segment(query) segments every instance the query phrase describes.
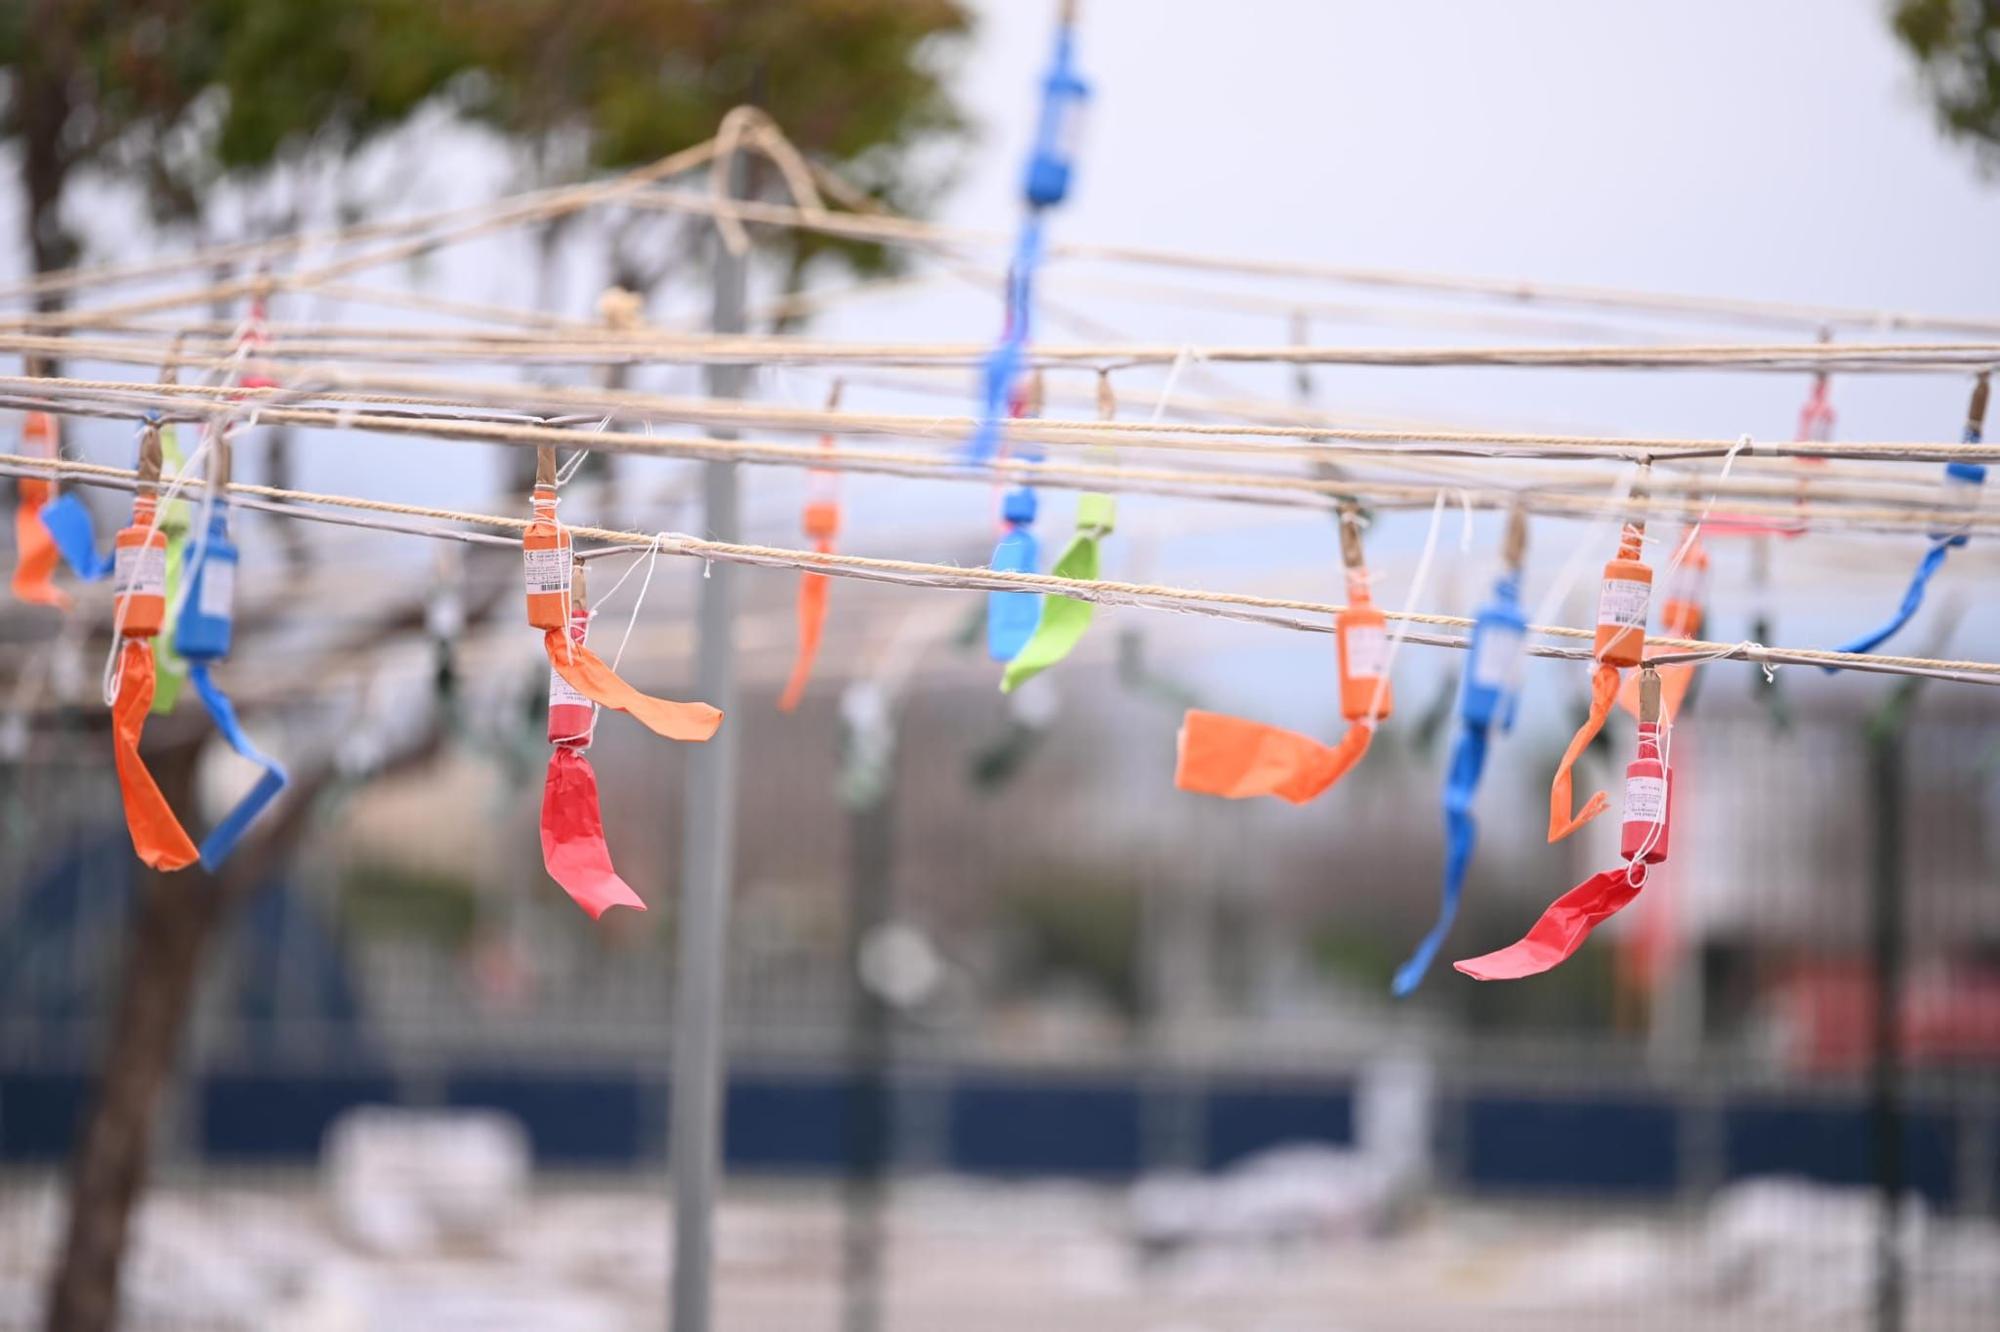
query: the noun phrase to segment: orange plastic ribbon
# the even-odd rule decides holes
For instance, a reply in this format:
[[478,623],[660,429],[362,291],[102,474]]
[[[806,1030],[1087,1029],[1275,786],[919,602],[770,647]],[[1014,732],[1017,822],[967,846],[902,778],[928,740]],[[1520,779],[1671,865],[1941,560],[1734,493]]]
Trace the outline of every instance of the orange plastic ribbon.
[[1297,805],[1307,803],[1335,785],[1368,752],[1373,728],[1364,724],[1351,725],[1339,743],[1330,747],[1299,733],[1227,715],[1200,710],[1188,710],[1179,736],[1175,786],[1189,792],[1236,799],[1272,794]]
[[1618,692],[1621,672],[1616,666],[1600,665],[1593,672],[1590,714],[1573,737],[1561,760],[1552,784],[1548,841],[1552,843],[1567,837],[1601,813],[1608,803],[1605,791],[1594,792],[1581,809],[1572,814],[1574,765],[1604,726]]
[[113,707],[114,754],[127,823],[136,855],[142,862],[159,871],[176,871],[196,862],[199,852],[177,820],[139,755],[140,738],[154,695],[155,667],[151,644],[141,640],[127,640],[121,650],[118,696]]
[[53,488],[48,481],[23,477],[18,482],[18,499],[15,515],[17,561],[12,577],[12,590],[16,598],[25,603],[67,608],[69,597],[53,584],[50,577],[59,562],[59,550],[40,518],[42,507],[52,496]]
[[551,628],[545,631],[545,649],[554,670],[576,690],[601,706],[629,714],[663,738],[700,743],[711,738],[723,720],[723,713],[706,703],[687,703],[658,699],[641,693],[624,681],[588,648],[571,642],[564,629]]
[[[789,713],[796,708],[809,681],[822,639],[830,592],[830,578],[825,574],[803,572],[800,580],[797,607],[798,644],[790,676],[778,703],[779,710]],[[815,549],[822,554],[832,554],[833,544],[830,534],[816,538]]]

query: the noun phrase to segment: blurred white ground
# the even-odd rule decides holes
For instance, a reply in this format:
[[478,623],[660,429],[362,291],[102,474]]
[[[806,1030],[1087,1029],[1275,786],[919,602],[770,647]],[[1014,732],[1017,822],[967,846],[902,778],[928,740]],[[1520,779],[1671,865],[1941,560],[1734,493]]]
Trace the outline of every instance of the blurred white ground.
[[[897,1183],[888,1224],[887,1327],[895,1332],[1082,1332],[1343,1332],[1367,1329],[1859,1329],[1867,1326],[1873,1217],[1866,1197],[1776,1180],[1741,1186],[1686,1216],[1431,1200],[1391,1236],[1323,1232],[1212,1240],[1148,1261],[1133,1241],[1133,1195],[1125,1187],[929,1179]],[[310,1174],[207,1177],[156,1189],[142,1209],[128,1291],[128,1329],[281,1332],[617,1331],[664,1327],[669,1225],[661,1181],[634,1176],[618,1183],[544,1177],[478,1225],[439,1236],[405,1254],[386,1254],[343,1233],[330,1195]],[[729,1332],[801,1332],[839,1327],[840,1201],[837,1185],[754,1182],[733,1186],[718,1229],[719,1326]],[[2000,1233],[1990,1224],[1931,1219],[1910,1226],[1914,1332],[2000,1327]],[[0,1177],[0,1329],[39,1327],[40,1282],[60,1230],[55,1178]]]

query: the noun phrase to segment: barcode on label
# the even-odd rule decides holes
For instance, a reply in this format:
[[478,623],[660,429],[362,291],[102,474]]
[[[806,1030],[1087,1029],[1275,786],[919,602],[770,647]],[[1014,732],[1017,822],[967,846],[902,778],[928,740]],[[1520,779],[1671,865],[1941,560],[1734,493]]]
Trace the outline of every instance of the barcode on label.
[[226,620],[231,617],[233,606],[234,581],[236,570],[236,562],[209,557],[203,562],[198,609],[200,616]]
[[524,555],[526,587],[529,594],[565,594],[570,590],[572,569],[571,554],[567,548],[525,549]]
[[1388,635],[1381,627],[1373,625],[1361,625],[1346,631],[1341,636],[1346,648],[1347,669],[1350,677],[1379,677],[1387,672],[1389,642]]
[[1648,617],[1650,584],[1633,580],[1607,579],[1602,583],[1598,612],[1598,624],[1624,628],[1645,628]]
[[1666,779],[1657,777],[1635,776],[1627,779],[1624,799],[1623,820],[1628,823],[1660,824],[1665,822],[1668,796]]
[[119,545],[114,550],[114,589],[117,593],[164,597],[166,569],[166,552],[163,544]]

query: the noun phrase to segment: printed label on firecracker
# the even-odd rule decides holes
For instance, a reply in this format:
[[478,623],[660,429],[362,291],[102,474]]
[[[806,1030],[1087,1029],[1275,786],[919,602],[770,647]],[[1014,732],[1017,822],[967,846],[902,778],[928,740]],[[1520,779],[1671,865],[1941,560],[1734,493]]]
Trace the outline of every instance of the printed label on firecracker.
[[1476,686],[1488,689],[1506,689],[1511,686],[1525,637],[1510,626],[1487,625],[1478,636],[1473,655],[1472,678]]
[[1602,583],[1598,612],[1598,624],[1626,628],[1645,628],[1648,617],[1650,584],[1633,580],[1607,579]]
[[232,613],[236,565],[233,561],[212,559],[205,560],[201,572],[198,610],[202,616],[219,619],[229,619]]
[[1380,626],[1364,625],[1346,631],[1343,636],[1346,647],[1348,673],[1350,677],[1378,677],[1384,675],[1388,668],[1389,640],[1387,633]]
[[565,548],[524,549],[526,587],[528,594],[567,594],[571,588],[572,564],[571,552]]
[[1663,777],[1635,776],[1627,779],[1624,798],[1623,820],[1628,823],[1660,824],[1665,822],[1667,801],[1667,782]]
[[117,593],[164,597],[166,573],[166,552],[163,544],[119,545],[114,550],[114,589]]
[[550,675],[549,694],[549,706],[552,708],[563,705],[571,705],[588,707],[592,704],[587,697],[577,690],[557,671],[552,666]]

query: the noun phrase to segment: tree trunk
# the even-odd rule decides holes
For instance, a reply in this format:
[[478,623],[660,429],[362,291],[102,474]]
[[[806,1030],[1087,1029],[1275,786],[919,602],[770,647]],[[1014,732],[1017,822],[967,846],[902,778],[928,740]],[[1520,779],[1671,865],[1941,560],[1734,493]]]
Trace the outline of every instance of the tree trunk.
[[[201,963],[225,902],[219,884],[197,866],[170,876],[141,870],[131,942],[122,972],[123,986],[104,1054],[94,1103],[73,1165],[68,1226],[59,1267],[53,1275],[47,1322],[48,1332],[108,1332],[117,1322],[120,1274],[133,1205],[148,1176],[154,1125],[159,1102],[178,1059]],[[177,807],[187,808],[198,744],[182,744],[154,765],[163,791]]]
[[[37,275],[68,266],[75,261],[78,247],[62,221],[60,207],[70,164],[63,142],[70,118],[70,88],[76,56],[70,18],[56,0],[43,0],[34,16],[35,56],[16,70],[15,117],[22,142],[23,222],[33,267]],[[37,293],[35,307],[41,313],[59,312],[66,304],[60,292]]]

